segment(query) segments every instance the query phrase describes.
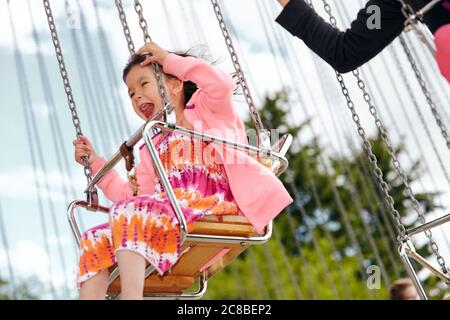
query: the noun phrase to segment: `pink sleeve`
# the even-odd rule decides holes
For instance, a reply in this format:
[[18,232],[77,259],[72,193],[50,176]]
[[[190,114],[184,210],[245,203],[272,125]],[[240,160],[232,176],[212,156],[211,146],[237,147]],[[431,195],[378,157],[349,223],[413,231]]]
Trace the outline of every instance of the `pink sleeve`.
[[183,81],[190,81],[196,84],[200,88],[197,92],[197,98],[214,112],[218,113],[225,112],[229,112],[228,108],[232,107],[232,99],[233,91],[236,85],[233,79],[227,74],[221,70],[210,65],[202,59],[191,57],[184,57],[171,53],[165,58],[163,68],[164,72],[175,76]]
[[[108,199],[114,202],[129,198],[133,196],[132,187],[128,181],[120,177],[116,170],[111,169],[100,181],[97,185]],[[140,163],[136,165],[136,175],[139,186],[139,195],[146,194],[150,194],[154,193],[155,177],[150,157],[146,148],[143,148],[140,152],[141,159]],[[94,175],[102,168],[106,161],[103,157],[101,157],[91,164],[92,173]]]

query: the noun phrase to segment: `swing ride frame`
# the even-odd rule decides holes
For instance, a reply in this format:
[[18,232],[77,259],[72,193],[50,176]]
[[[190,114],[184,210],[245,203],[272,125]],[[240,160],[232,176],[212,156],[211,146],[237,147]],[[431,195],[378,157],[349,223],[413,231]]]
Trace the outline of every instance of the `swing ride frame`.
[[426,300],[427,296],[418,276],[411,262],[410,258],[411,258],[425,268],[442,280],[446,285],[450,286],[450,273],[447,271],[438,269],[430,263],[416,251],[411,239],[411,236],[430,231],[431,229],[442,225],[445,223],[450,222],[450,214],[448,214],[411,229],[407,230],[404,237],[398,239],[399,243],[398,251],[402,262],[404,265],[408,274],[422,299]]
[[[183,127],[160,121],[150,120],[133,135],[127,143],[131,148],[143,138],[147,147],[162,185],[173,208],[181,230],[181,246],[186,242],[193,243],[206,243],[237,244],[244,247],[266,243],[272,235],[272,222],[264,229],[264,235],[244,237],[219,235],[197,234],[188,232],[185,218],[180,208],[161,161],[158,156],[157,150],[152,140],[154,129],[159,129],[163,132],[175,132],[205,141],[215,143],[248,152],[252,152],[264,159],[272,161],[271,171],[279,175],[287,169],[288,162],[284,155],[292,142],[292,137],[289,133],[284,135],[273,145],[278,152],[235,142],[187,129]],[[190,299],[197,299],[203,297],[207,288],[207,281],[215,274],[210,271],[211,265],[201,273],[198,292],[176,294],[170,293],[144,293],[144,298]],[[109,213],[109,208],[85,201],[75,200],[69,206],[67,212],[70,226],[79,247],[82,236],[77,221],[75,211],[78,207],[97,212]],[[90,192],[106,173],[114,167],[122,157],[119,150],[99,171],[88,185],[85,192]],[[109,277],[109,286],[120,276],[117,265],[112,271]],[[145,270],[145,278],[151,275],[156,269],[150,264]]]
[[[242,150],[247,153],[256,153],[258,162],[270,160],[271,167],[275,172],[266,173],[280,175],[289,165],[284,155],[292,142],[292,136],[288,134],[284,135],[274,146],[270,146],[270,137],[268,131],[263,128],[262,122],[257,112],[234,48],[217,1],[211,0],[237,74],[245,97],[250,109],[250,116],[255,124],[256,134],[256,147],[227,140],[186,129],[167,122],[168,115],[174,109],[169,100],[162,79],[161,67],[155,63],[151,63],[156,79],[159,92],[163,102],[163,110],[154,116],[128,141],[123,144],[130,149],[143,137],[170,202],[178,219],[181,231],[181,242],[185,243],[187,239],[194,242],[233,244],[246,248],[250,244],[258,244],[266,242],[272,234],[272,220],[265,228],[265,233],[261,236],[252,237],[255,231],[245,218],[245,223],[248,227],[244,237],[188,233],[187,225],[171,186],[163,168],[150,134],[157,126],[162,131],[175,131],[215,143],[220,143],[225,146]],[[110,212],[106,207],[99,206],[97,192],[95,185],[105,173],[115,165],[123,156],[119,151],[93,179],[87,158],[83,156],[84,164],[84,170],[88,186],[86,190],[87,201],[75,201],[70,204],[68,210],[69,223],[79,245],[81,236],[75,216],[75,208],[84,207],[91,211]],[[50,5],[49,0],[43,0],[44,5],[55,51],[64,85],[73,122],[78,137],[82,135],[80,124],[69,80]],[[201,272],[199,290],[193,293],[176,292],[176,294],[166,293],[157,293],[147,294],[144,289],[144,297],[163,298],[200,298],[205,294],[207,286],[207,280],[216,272],[222,269],[224,265],[239,255],[244,250],[234,248],[233,252],[228,255],[228,261],[215,261],[220,263],[213,272],[209,272],[216,258],[225,257],[214,253],[213,257],[194,274],[194,276]],[[134,45],[132,41],[124,12],[120,0],[115,0],[116,5],[119,11],[119,16],[122,23],[130,54],[134,54]],[[147,23],[143,14],[143,8],[138,0],[134,0],[134,8],[139,17],[139,24],[143,32],[145,42],[152,41],[147,29]],[[110,274],[110,285],[119,275],[117,266]],[[155,269],[151,266],[145,270],[145,278],[151,275]],[[278,148],[283,154],[275,152],[273,148]],[[154,121],[162,117],[164,122]],[[225,247],[222,251],[231,249]]]
[[[427,223],[423,222],[423,214],[419,212],[420,226],[407,230],[400,220],[400,216],[394,207],[393,199],[389,194],[388,187],[384,180],[359,119],[341,75],[336,71],[336,76],[347,101],[347,105],[352,112],[352,117],[358,128],[358,132],[362,138],[379,185],[399,230],[398,240],[400,257],[419,294],[422,299],[428,299],[410,259],[412,259],[435,274],[448,285],[450,282],[449,273],[444,260],[439,254],[437,245],[432,238],[431,229],[450,221],[450,214]],[[169,199],[179,220],[184,241],[191,241],[192,237],[197,241],[222,243],[228,238],[229,243],[254,244],[263,243],[269,239],[272,231],[272,222],[266,227],[264,236],[258,237],[230,237],[189,234],[185,221],[164,171],[160,172],[162,168],[150,135],[150,130],[156,127],[164,131],[182,131],[186,129],[164,122],[153,121],[147,122],[127,143],[128,147],[134,145],[143,137],[153,160],[162,184],[167,187]],[[255,152],[278,163],[277,175],[282,173],[287,165],[287,161],[282,154],[271,151],[267,135],[263,128],[253,103],[228,32],[225,25],[217,0],[211,0],[241,85],[258,132],[257,137],[257,147],[238,145],[234,142],[225,140],[210,136],[210,141],[223,143],[234,148],[242,148],[248,152]],[[117,152],[113,157],[93,179],[85,157],[85,172],[88,182],[87,193],[88,197],[87,201],[73,201],[68,208],[69,222],[78,242],[81,237],[75,217],[75,208],[82,207],[92,211],[109,212],[108,208],[99,206],[95,186],[101,177],[122,158]],[[81,133],[75,106],[57,37],[56,31],[51,13],[47,15],[54,45],[66,91],[73,120],[78,137]],[[410,237],[424,231],[430,241],[431,245],[442,271],[438,270],[416,252]],[[417,69],[412,56],[408,54],[407,45],[401,35],[400,39],[432,110],[442,135],[446,138],[448,148],[450,149],[450,142],[447,136],[445,128],[427,90],[426,86]],[[206,293],[207,281],[211,276],[205,269],[200,276],[199,291],[192,293],[171,294],[163,293],[152,293],[150,297],[161,298],[200,298]],[[405,26],[415,30],[421,39],[426,43],[415,25],[423,16],[427,12],[440,1],[434,0],[417,12],[410,12],[405,9],[404,14],[408,14]],[[161,95],[164,102],[164,120],[167,120],[167,112],[171,110],[161,80],[159,67],[154,65],[154,69]],[[138,0],[134,0],[136,12],[139,16],[140,26],[144,33],[144,42],[151,41],[143,15],[142,8]],[[358,85],[363,92],[365,100],[369,103],[372,115],[377,118],[375,106],[371,105],[370,96],[366,91],[364,83],[359,77],[359,73],[356,69],[353,73],[358,81]],[[336,20],[332,15],[326,0],[322,0],[325,6],[325,11],[329,14],[332,25],[336,27]],[[292,141],[292,137],[287,137],[284,142],[280,143],[286,151]],[[188,134],[207,139],[206,135],[188,130],[182,134]],[[401,169],[396,158],[392,158],[394,162],[401,176]],[[110,278],[119,276],[117,267],[111,274]],[[132,54],[131,43],[131,37],[127,37],[128,47]],[[151,267],[146,269],[146,277],[155,270]],[[404,181],[406,191],[411,192],[408,182]],[[44,0],[46,11],[50,11],[48,1]],[[125,30],[124,13],[120,17]],[[389,145],[389,139],[385,136],[384,141]],[[407,3],[403,0],[399,0],[403,4]],[[411,199],[416,200],[411,193]],[[121,0],[116,0],[117,5]]]
[[434,56],[436,50],[432,39],[433,37],[431,33],[428,28],[424,28],[422,22],[424,15],[432,9],[443,0],[432,0],[419,10],[415,11],[407,1],[403,0],[399,0],[402,6],[401,10],[406,19],[404,23],[404,31],[408,32],[412,30],[416,33],[419,38],[431,52]]
[[[398,250],[401,260],[405,267],[408,274],[422,299],[427,299],[427,296],[414,267],[411,262],[412,259],[423,267],[427,269],[433,274],[442,280],[446,285],[450,286],[450,273],[444,262],[443,258],[439,256],[437,258],[442,270],[438,269],[430,263],[416,251],[413,243],[411,237],[418,234],[423,233],[427,234],[432,229],[450,221],[450,213],[441,217],[407,230],[404,236],[398,238],[399,245]],[[423,7],[416,11],[411,6],[407,0],[399,0],[402,6],[402,12],[406,19],[404,25],[404,32],[414,31],[419,38],[434,56],[436,50],[432,38],[433,38],[428,28],[423,28],[422,22],[424,15],[443,0],[432,0]],[[431,97],[427,96],[428,91],[423,89],[425,84],[417,67],[413,57],[403,36],[399,36],[403,48],[408,58],[425,95],[429,104],[431,101]],[[434,246],[433,242],[430,246]],[[434,110],[432,105],[432,112]]]
[[[416,288],[421,299],[428,300],[427,296],[410,259],[411,258],[430,271],[448,285],[450,285],[449,271],[445,264],[445,260],[439,253],[439,249],[431,234],[431,229],[450,221],[450,214],[445,215],[429,222],[425,224],[425,218],[418,207],[415,208],[418,214],[421,225],[411,229],[407,230],[401,221],[399,213],[394,207],[394,202],[388,191],[386,183],[378,166],[376,158],[371,149],[371,146],[360,123],[359,117],[355,110],[353,102],[350,97],[342,76],[339,72],[335,71],[337,80],[341,86],[342,92],[347,101],[347,105],[352,113],[352,118],[358,128],[358,132],[363,140],[365,149],[377,180],[380,189],[384,192],[385,198],[397,227],[399,234],[397,238],[399,256]],[[450,145],[446,129],[443,123],[419,70],[403,36],[400,34],[400,41],[405,52],[418,80],[438,126],[441,130],[441,134],[446,141],[448,149]],[[424,34],[416,28],[415,24],[422,19],[424,14],[430,10],[442,0],[433,0],[415,13],[406,0],[399,0],[402,6],[402,11],[406,18],[404,31],[408,31],[414,29],[419,37],[433,53],[433,49]],[[417,253],[411,240],[411,236],[415,235],[423,231],[429,240],[431,249],[436,256],[438,263],[442,270],[439,270]],[[369,105],[369,109],[376,121],[375,121],[382,134],[382,138],[386,145],[391,149],[391,144],[386,131],[382,123],[378,117],[376,109],[367,90],[364,81],[360,78],[358,70],[354,70],[353,74],[358,81],[358,85],[364,95],[364,99]],[[394,154],[391,155],[394,164],[412,201],[417,205],[417,201],[414,196],[407,180],[402,171],[398,160]],[[336,28],[336,19],[331,12],[331,7],[326,0],[321,0],[328,15],[331,25]],[[311,0],[307,0],[308,4],[313,7]]]

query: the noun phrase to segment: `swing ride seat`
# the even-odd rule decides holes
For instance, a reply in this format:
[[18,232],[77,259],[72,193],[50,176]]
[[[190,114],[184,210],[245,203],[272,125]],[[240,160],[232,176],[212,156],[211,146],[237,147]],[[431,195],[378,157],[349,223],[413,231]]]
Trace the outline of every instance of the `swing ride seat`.
[[[272,221],[266,227],[263,235],[258,234],[245,216],[227,215],[212,215],[203,217],[188,226],[185,240],[182,244],[180,258],[166,275],[160,276],[151,265],[147,265],[144,287],[144,297],[149,298],[195,299],[200,298],[206,293],[207,281],[218,272],[228,265],[252,244],[261,244],[270,239],[272,232]],[[264,156],[265,152],[261,149],[263,156],[255,156],[264,166],[269,167],[276,176],[280,174],[287,168],[287,161],[284,156],[292,142],[292,135],[286,134],[271,147],[271,151],[279,159],[274,161]],[[81,235],[75,217],[75,207],[81,207],[93,211],[98,211],[109,214],[109,208],[101,206],[90,208],[87,201],[74,201],[69,205],[68,214],[69,222],[76,239],[80,243]],[[151,138],[147,138],[148,133],[155,125],[159,125],[162,130],[183,130],[187,133],[193,134],[203,138],[211,138],[216,141],[221,139],[199,133],[160,122],[152,122],[145,125],[144,134],[148,149]],[[121,293],[120,280],[118,266],[113,266],[110,270],[110,284],[108,290],[108,296],[113,299]],[[198,291],[186,293],[185,291],[193,286],[198,279]],[[100,179],[96,177],[104,170],[100,170],[94,178],[94,183]],[[248,148],[256,148],[251,146],[244,146]],[[159,163],[155,162],[156,168]]]
[[[219,142],[231,147],[256,154],[255,159],[271,170],[274,175],[278,176],[287,168],[288,162],[284,156],[292,141],[292,136],[288,134],[284,136],[272,147],[268,144],[268,135],[256,110],[223,18],[219,5],[215,0],[211,0],[215,13],[223,34],[243,90],[257,134],[257,147],[238,143],[192,131],[165,122],[149,121],[121,147],[133,147],[143,136],[159,177],[177,217],[181,232],[181,257],[169,272],[163,276],[153,275],[155,269],[150,264],[145,271],[145,283],[144,296],[156,298],[201,298],[206,292],[207,280],[230,263],[250,245],[264,243],[270,238],[272,231],[272,221],[267,225],[263,235],[255,234],[253,227],[246,218],[237,216],[205,217],[188,226],[179,205],[150,136],[150,130],[159,126],[161,130],[180,130],[194,137],[203,138],[210,142]],[[86,158],[84,167],[88,185],[86,189],[87,201],[74,201],[69,205],[68,212],[69,224],[79,245],[81,241],[81,234],[75,216],[75,209],[80,206],[90,211],[109,213],[109,209],[99,205],[95,186],[105,173],[122,159],[122,154],[118,151],[92,179]],[[67,74],[49,1],[43,0],[49,26],[52,33],[53,43],[59,63],[60,72],[64,82],[74,125],[78,136],[82,134],[76,108]],[[167,97],[160,70],[155,63],[155,72],[163,104],[164,120],[173,107]],[[110,272],[108,294],[113,299],[120,294],[120,283],[118,267],[113,265]],[[126,18],[120,0],[116,2],[131,56],[135,53]],[[148,31],[141,4],[135,0],[135,10],[140,19],[145,42],[152,41]],[[199,290],[193,294],[183,292],[192,286],[199,278]]]
[[[182,245],[180,258],[170,271],[163,276],[152,274],[146,277],[144,287],[144,296],[155,294],[159,297],[171,297],[176,298],[179,294],[181,298],[195,298],[203,296],[206,291],[206,281],[229,264],[252,244],[261,244],[267,241],[271,235],[271,226],[262,237],[256,233],[253,227],[244,216],[226,215],[218,216],[212,215],[203,217],[189,226],[186,240]],[[111,275],[108,291],[108,296],[113,297],[117,296],[121,291],[117,265],[110,268]],[[69,220],[77,239],[81,236],[75,221],[74,211],[77,207],[88,208],[88,203],[84,201],[73,201],[69,207]],[[194,285],[197,279],[200,280],[200,290],[194,294],[184,294],[182,293]],[[99,206],[97,211],[108,214],[110,208]],[[147,272],[155,270],[152,266],[147,266]],[[208,238],[212,236],[218,238]]]
[[[200,278],[204,271],[206,279],[208,279],[231,263],[234,259],[250,246],[244,241],[240,243],[206,242],[198,242],[194,240],[187,240],[183,245],[181,250],[182,254],[180,258],[172,268],[168,275],[160,276],[157,274],[150,275],[145,281],[144,291],[146,294],[162,292],[182,294],[186,290],[193,286],[196,280]],[[244,216],[206,216],[193,224],[188,233],[196,234],[244,237],[248,238],[257,236],[252,226]],[[120,293],[120,276],[109,287],[108,292],[110,295]]]

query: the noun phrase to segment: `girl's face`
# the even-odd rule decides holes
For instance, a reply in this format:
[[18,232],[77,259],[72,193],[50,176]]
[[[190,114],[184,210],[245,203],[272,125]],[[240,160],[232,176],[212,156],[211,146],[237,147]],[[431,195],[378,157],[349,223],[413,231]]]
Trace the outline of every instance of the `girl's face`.
[[[146,121],[154,114],[163,109],[163,104],[159,92],[156,79],[150,66],[145,66],[135,65],[130,70],[126,77],[125,82],[128,88],[128,94],[132,102],[134,111],[143,119]],[[163,76],[163,80],[165,85],[171,102],[176,108],[180,101],[180,99],[175,99],[182,94],[182,81],[171,77]]]

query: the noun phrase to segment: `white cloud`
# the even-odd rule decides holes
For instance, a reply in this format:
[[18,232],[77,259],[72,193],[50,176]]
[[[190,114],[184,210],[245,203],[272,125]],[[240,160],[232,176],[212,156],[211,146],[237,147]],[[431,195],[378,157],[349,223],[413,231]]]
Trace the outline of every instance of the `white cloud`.
[[[41,47],[45,54],[54,54],[54,50],[51,42],[49,28],[44,8],[42,1],[26,0],[11,1],[10,5],[14,26],[18,41],[19,47],[23,53],[35,53],[37,49],[32,38],[33,26],[30,14],[30,6],[31,8],[32,16],[37,32],[40,36],[40,40],[44,42]],[[52,12],[59,37],[64,32],[71,28],[80,29],[80,11],[75,1],[69,1],[69,7],[72,13],[71,18],[68,18],[65,5],[65,1],[50,1]],[[7,2],[5,1],[0,3],[0,29],[9,31],[0,33],[0,46],[12,47],[13,42],[13,38]],[[97,29],[97,25],[94,23],[95,19],[93,7],[91,1],[80,1],[82,11],[86,17],[85,22],[90,33]],[[105,21],[110,21],[117,16],[115,12],[115,7],[109,5],[107,10],[104,6],[100,6],[99,10],[101,18]],[[64,45],[62,44],[64,53]],[[48,36],[41,36],[43,34]]]
[[[67,298],[67,293],[64,288],[68,288],[70,296],[74,296],[76,287],[76,263],[72,263],[74,259],[68,259],[66,262],[68,269],[63,272],[60,268],[56,267],[57,262],[52,260],[52,273],[50,276],[50,259],[48,254],[40,244],[29,240],[21,240],[14,244],[9,253],[9,262],[12,266],[16,283],[26,283],[30,279],[37,279],[43,286],[44,292],[36,292],[40,298],[47,299],[51,298],[49,287],[51,283],[55,289],[58,298]],[[8,275],[6,280],[12,281],[9,279],[8,262],[5,250],[0,247],[0,269],[3,275]],[[57,240],[63,243],[67,244],[67,240]],[[31,292],[34,292],[36,288],[30,287]],[[53,236],[53,240],[57,239]]]
[[[11,1],[10,6],[13,19],[13,22],[20,48],[25,53],[32,53],[36,52],[36,47],[32,38],[32,26],[29,13],[28,0],[20,0],[16,1]],[[13,38],[7,2],[5,1],[0,3],[0,26],[1,30],[8,30],[8,32],[0,32],[0,46],[12,47]],[[38,1],[30,1],[34,22],[38,31],[48,30],[48,26],[42,2]],[[55,17],[59,15],[63,8],[63,1],[53,1],[52,5]],[[44,49],[49,48],[48,46],[44,46]],[[46,41],[50,41],[49,37]]]
[[[77,190],[84,190],[85,185],[84,185],[82,177],[74,175],[76,178],[71,179],[68,175],[64,174],[57,170],[51,169],[45,176],[42,169],[38,169],[35,175],[33,168],[23,166],[14,171],[6,171],[0,172],[0,196],[18,200],[33,201],[38,194],[36,187],[36,175],[40,186],[40,194],[45,199],[50,198],[54,201],[59,202],[64,202],[63,183],[65,181],[71,185]],[[49,190],[44,190],[44,177],[49,183]]]
[[34,114],[42,119],[47,119],[49,116],[51,111],[47,104],[32,104],[32,109]]
[[[15,272],[21,274],[25,277],[36,276],[40,277],[48,272],[49,262],[49,256],[42,247],[34,242],[27,240],[17,242],[10,251],[10,256],[11,262],[14,267]],[[2,262],[2,267],[5,267],[6,261],[6,257],[4,251],[2,251],[2,259],[0,259]]]
[[52,235],[48,236],[48,244],[51,246],[60,246],[65,248],[72,249],[73,243],[73,241],[68,237],[72,235],[71,234],[64,237],[57,237],[56,235]]

